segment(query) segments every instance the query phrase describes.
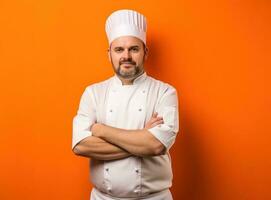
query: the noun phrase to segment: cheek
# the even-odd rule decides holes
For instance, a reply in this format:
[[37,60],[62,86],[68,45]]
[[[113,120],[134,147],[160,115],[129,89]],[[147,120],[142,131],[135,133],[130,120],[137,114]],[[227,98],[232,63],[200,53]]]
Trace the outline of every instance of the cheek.
[[119,59],[121,59],[117,56],[115,55],[111,57],[111,60],[114,64],[119,63]]
[[139,55],[134,56],[134,61],[136,61],[138,63],[142,62],[144,59],[144,55],[143,54],[139,54]]

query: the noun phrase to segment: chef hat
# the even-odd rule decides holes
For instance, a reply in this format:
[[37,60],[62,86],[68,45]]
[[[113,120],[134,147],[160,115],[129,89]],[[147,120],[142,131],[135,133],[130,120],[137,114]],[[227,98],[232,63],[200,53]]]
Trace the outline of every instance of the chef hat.
[[110,45],[114,39],[115,39],[122,36],[133,36],[138,38],[141,40],[146,44],[146,27],[147,25],[145,16],[135,11],[131,10],[119,10],[114,12],[107,18],[105,26],[107,37]]

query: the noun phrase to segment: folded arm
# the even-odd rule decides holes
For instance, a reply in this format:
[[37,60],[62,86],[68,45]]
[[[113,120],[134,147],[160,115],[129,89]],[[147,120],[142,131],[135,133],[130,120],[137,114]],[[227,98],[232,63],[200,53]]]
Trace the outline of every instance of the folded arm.
[[[147,131],[147,128],[151,128],[163,123],[163,119],[161,117],[157,117],[157,113],[155,113],[149,121],[145,124],[145,129],[139,130],[129,130],[119,129],[101,124],[96,123],[91,127],[92,136],[87,137],[82,140],[74,147],[73,151],[76,155],[93,158],[99,160],[111,160],[120,159],[128,157],[132,155],[141,156],[149,156],[158,155],[162,153],[164,146],[153,136]],[[128,135],[122,133],[128,133]]]
[[131,154],[117,146],[109,143],[99,138],[92,135],[91,130],[91,126],[97,121],[96,116],[96,104],[93,95],[92,87],[88,87],[84,92],[81,97],[78,111],[76,115],[73,120],[73,131],[72,146],[72,150],[76,155],[81,156],[92,158],[100,160],[112,160],[124,158],[130,156]]
[[136,130],[131,130],[121,129],[101,124],[97,123],[93,125],[91,130],[93,135],[102,139],[108,142],[118,146],[131,154],[138,156],[153,156],[160,155],[164,153],[165,147],[162,143],[149,132],[148,129],[160,124],[163,123],[163,119],[161,117],[157,117],[157,113],[155,113],[150,120],[146,125],[144,129]]
[[113,160],[125,158],[131,156],[131,154],[123,149],[115,145],[111,144],[100,138],[94,136],[90,136],[82,140],[74,147],[73,151],[76,155],[93,158],[99,160]]

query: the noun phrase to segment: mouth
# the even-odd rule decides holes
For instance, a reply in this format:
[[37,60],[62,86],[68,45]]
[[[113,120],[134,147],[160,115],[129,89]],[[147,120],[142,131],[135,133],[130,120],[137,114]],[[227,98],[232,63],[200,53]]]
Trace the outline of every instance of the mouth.
[[135,63],[129,62],[123,62],[119,64],[123,65],[135,65]]
[[128,68],[127,69],[135,66],[135,64],[131,63],[121,63],[121,67],[122,65],[124,68]]

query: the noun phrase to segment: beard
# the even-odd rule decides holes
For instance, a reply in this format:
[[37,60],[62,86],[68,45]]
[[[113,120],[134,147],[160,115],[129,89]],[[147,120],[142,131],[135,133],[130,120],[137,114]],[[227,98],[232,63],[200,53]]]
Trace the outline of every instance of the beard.
[[[132,59],[128,59],[126,60],[121,60],[118,65],[119,66],[113,66],[115,73],[119,76],[125,79],[132,79],[138,77],[144,71],[142,65],[144,64],[138,65]],[[125,65],[129,65],[129,68],[125,68]]]

